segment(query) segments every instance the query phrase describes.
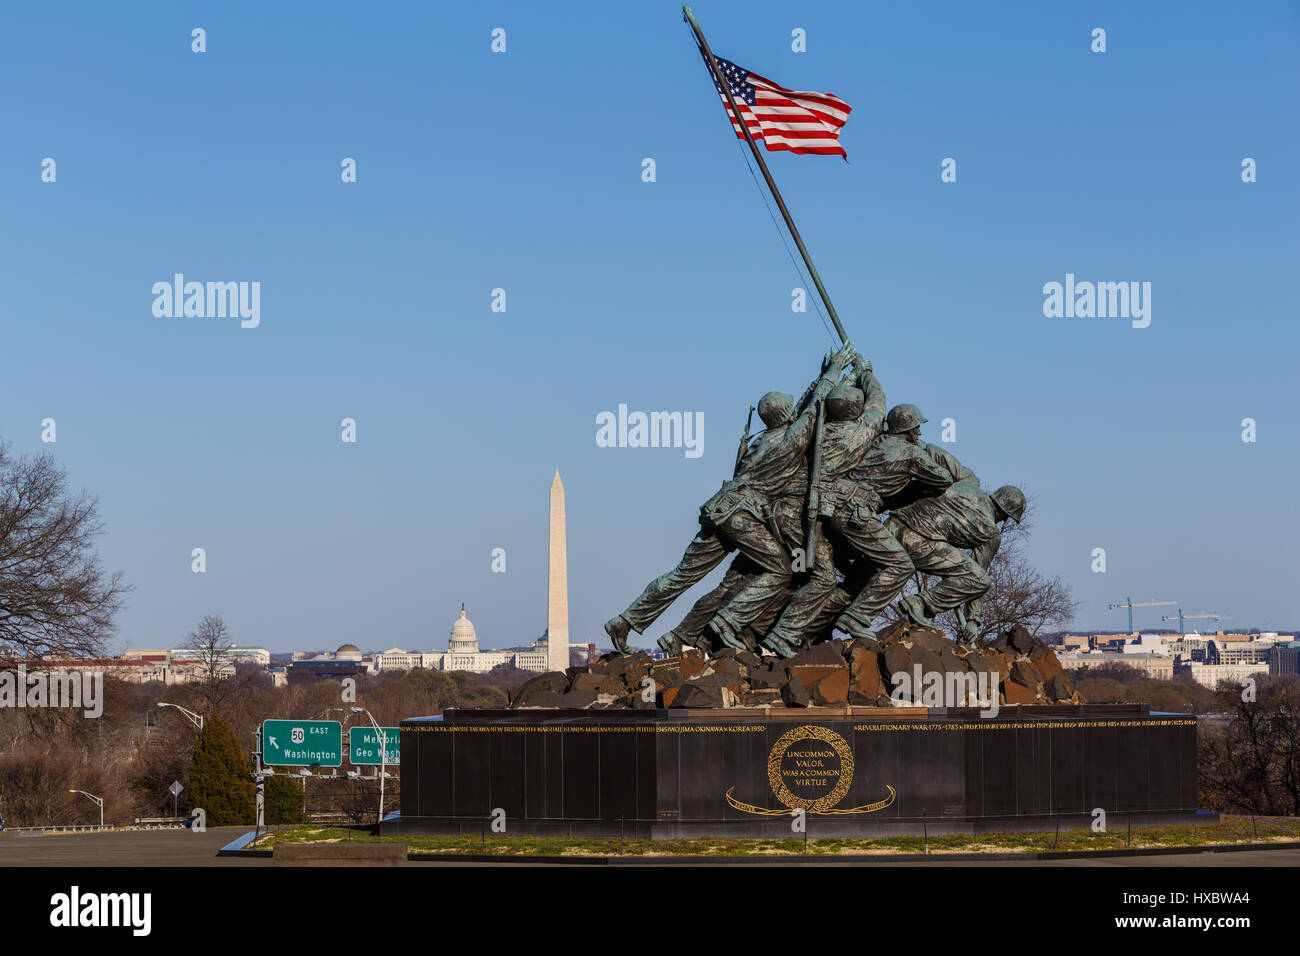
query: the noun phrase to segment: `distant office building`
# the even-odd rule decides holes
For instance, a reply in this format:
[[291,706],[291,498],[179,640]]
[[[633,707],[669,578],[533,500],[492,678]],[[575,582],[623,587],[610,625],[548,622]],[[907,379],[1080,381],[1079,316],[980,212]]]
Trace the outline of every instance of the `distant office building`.
[[[236,665],[248,664],[266,668],[270,663],[270,654],[268,650],[258,647],[244,647],[232,646],[222,651],[222,657]],[[200,650],[189,648],[173,649],[170,653],[172,663],[178,666],[190,663],[197,663],[203,660],[205,652]]]
[[1062,667],[1068,670],[1076,668],[1089,669],[1111,665],[1125,666],[1137,670],[1154,679],[1172,679],[1174,671],[1174,663],[1172,658],[1164,654],[1144,653],[1125,653],[1121,651],[1094,651],[1085,653],[1059,654],[1058,659]]
[[1164,657],[1169,657],[1165,642],[1160,635],[1145,634],[1124,643],[1120,648],[1121,653],[1127,655],[1154,655]]
[[355,678],[367,672],[368,667],[359,648],[355,645],[349,643],[341,646],[333,653],[323,653],[308,658],[297,653],[285,670],[287,683],[297,683],[322,679],[338,680],[349,677]]
[[145,660],[157,663],[169,663],[171,653],[170,649],[127,649],[120,654],[120,660]]
[[420,652],[406,651],[396,646],[386,651],[373,655],[371,668],[374,672],[397,671],[406,671],[426,667],[426,659],[431,656]]
[[1169,654],[1179,663],[1186,663],[1194,661],[1202,663],[1206,662],[1207,649],[1210,639],[1198,634],[1172,636],[1167,640],[1166,645]]
[[1214,664],[1191,662],[1179,668],[1180,672],[1185,672],[1198,683],[1211,689],[1217,688],[1220,682],[1226,681],[1235,686],[1239,686],[1248,678],[1256,678],[1269,673],[1269,665],[1264,663]]
[[1216,637],[1208,640],[1206,663],[1226,665],[1267,663],[1271,651],[1277,640],[1260,640],[1245,642],[1228,642]]
[[1131,634],[1107,634],[1093,635],[1090,640],[1090,647],[1094,650],[1100,651],[1109,650],[1119,650],[1131,640],[1138,638],[1139,634],[1135,632]]
[[1276,642],[1270,650],[1269,659],[1269,675],[1300,675],[1300,641]]
[[528,671],[544,672],[548,669],[549,653],[549,637],[544,637],[535,642],[529,648],[517,651],[512,664],[516,669]]
[[1205,686],[1214,688],[1223,680],[1239,685],[1245,678],[1267,673],[1299,673],[1300,642],[1277,632],[1270,631],[1253,634],[1204,633],[1067,636],[1062,643],[1067,652],[1059,655],[1062,666],[1069,668],[1093,668],[1113,663],[1132,666],[1153,677],[1168,679],[1175,674],[1188,676]]
[[[143,679],[148,680],[156,679],[167,684],[185,683],[206,677],[208,668],[204,652],[193,648],[167,649],[149,649],[129,648],[123,652],[118,660],[135,668],[121,673],[158,674]],[[270,654],[265,648],[233,646],[222,652],[218,673],[224,677],[234,675],[237,665],[249,665],[265,669],[270,663]]]

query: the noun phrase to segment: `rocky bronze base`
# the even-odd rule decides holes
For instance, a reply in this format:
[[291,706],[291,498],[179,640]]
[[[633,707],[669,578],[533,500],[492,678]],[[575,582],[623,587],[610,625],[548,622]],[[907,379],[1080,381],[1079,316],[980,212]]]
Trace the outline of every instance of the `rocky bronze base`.
[[1084,703],[1066,676],[1052,649],[1018,625],[994,641],[973,649],[952,642],[940,630],[899,622],[881,630],[876,639],[833,640],[815,645],[788,659],[726,648],[707,656],[699,650],[687,650],[683,656],[656,660],[643,652],[630,656],[608,655],[589,667],[543,674],[526,682],[511,701],[511,708],[640,709],[671,708],[804,708],[812,706],[918,704],[949,707],[974,702],[965,689],[986,688],[991,692],[978,698],[1004,704]]
[[1149,712],[1145,705],[1060,705],[1003,706],[995,717],[971,708],[836,707],[621,710],[451,710],[442,717],[405,720],[401,726],[403,781],[400,819],[385,824],[384,833],[494,834],[493,819],[503,822],[507,834],[614,836],[657,838],[697,836],[792,836],[793,811],[802,810],[810,837],[1034,831],[1090,825],[1102,809],[1110,827],[1213,821],[1216,815],[1196,811],[1196,718]]

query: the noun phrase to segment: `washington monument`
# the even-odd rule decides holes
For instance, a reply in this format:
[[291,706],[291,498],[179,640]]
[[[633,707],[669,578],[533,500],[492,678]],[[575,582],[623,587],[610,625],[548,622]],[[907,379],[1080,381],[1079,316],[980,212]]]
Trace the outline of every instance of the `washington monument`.
[[569,624],[568,617],[565,507],[564,488],[557,469],[550,490],[549,536],[548,615],[547,623],[548,645],[547,670],[552,671],[562,671],[569,667]]

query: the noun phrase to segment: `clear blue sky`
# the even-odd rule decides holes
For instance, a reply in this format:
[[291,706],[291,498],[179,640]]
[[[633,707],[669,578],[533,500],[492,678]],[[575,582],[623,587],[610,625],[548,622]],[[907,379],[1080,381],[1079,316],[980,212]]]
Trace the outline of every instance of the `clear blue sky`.
[[[0,435],[23,454],[53,449],[75,483],[101,496],[104,562],[136,585],[117,646],[174,645],[206,612],[223,614],[239,642],[281,650],[336,646],[440,648],[463,600],[486,648],[530,641],[544,630],[547,491],[557,467],[568,490],[571,638],[605,640],[600,625],[681,555],[700,505],[728,474],[747,406],[772,387],[799,393],[831,341],[815,315],[789,308],[797,278],[674,2],[616,4],[30,4],[5,8],[0,76],[9,95],[0,160],[4,302]],[[1063,575],[1082,602],[1076,628],[1123,627],[1108,601],[1168,599],[1260,628],[1300,628],[1295,552],[1300,425],[1296,395],[1300,13],[1294,3],[1005,4],[701,3],[694,8],[717,53],[789,87],[834,92],[855,108],[841,139],[851,159],[766,154],[857,348],[872,359],[890,402],[916,402],[932,422],[957,419],[956,453],[990,485],[1021,483],[1038,501],[1031,555],[1044,573]],[[152,285],[178,271],[192,279],[260,281],[262,323],[154,317]],[[1044,318],[1042,285],[1070,272],[1082,280],[1152,282],[1152,322]],[[597,448],[595,416],[618,408],[703,412],[706,450]],[[57,419],[57,445],[40,443],[42,418]],[[190,573],[193,547],[207,549],[207,574]],[[340,182],[342,158],[357,159],[358,183]],[[357,419],[358,443],[340,442],[342,418]],[[958,182],[940,183],[942,158],[957,159]],[[1240,181],[1242,157],[1258,161],[1258,183]],[[1107,29],[1107,53],[1090,52],[1092,28]],[[191,53],[191,28],[207,30],[207,53]],[[1241,442],[1242,418],[1258,420],[1258,442]],[[491,573],[492,548],[507,549],[507,573]],[[57,183],[40,182],[42,158],[57,160]],[[1107,549],[1107,573],[1089,571],[1094,547]],[[494,287],[507,289],[507,312],[489,310]],[[790,51],[793,28],[807,30],[807,53]],[[490,52],[494,27],[506,29],[507,53]],[[642,158],[656,160],[657,182],[641,181]]]

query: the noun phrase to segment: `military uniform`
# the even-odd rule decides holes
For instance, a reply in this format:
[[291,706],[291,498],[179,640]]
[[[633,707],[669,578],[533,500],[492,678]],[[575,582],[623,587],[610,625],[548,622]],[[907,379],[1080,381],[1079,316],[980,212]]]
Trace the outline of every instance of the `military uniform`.
[[[778,612],[793,591],[792,551],[804,544],[802,522],[808,484],[807,448],[812,436],[810,428],[806,436],[798,435],[799,458],[788,462],[792,467],[779,475],[773,474],[769,487],[776,490],[764,517],[768,535],[750,534],[746,542],[737,544],[751,566],[740,587],[727,598],[711,620],[710,625],[717,633],[737,638],[748,629],[755,629],[764,618],[770,623],[769,614],[775,603]],[[720,518],[729,530],[740,516],[753,513],[747,501],[735,506],[729,494],[719,502],[732,510],[729,517]],[[817,542],[813,562],[815,567],[831,567],[834,561],[831,547],[822,535]]]
[[916,568],[909,554],[897,537],[888,531],[877,515],[884,509],[924,495],[932,495],[950,486],[954,480],[951,472],[920,447],[890,434],[881,440],[841,484],[841,499],[831,520],[833,531],[870,561],[874,570],[864,587],[857,593],[838,621],[840,629],[852,634],[868,630],[872,621],[888,607]]
[[[834,517],[841,509],[838,501],[849,491],[845,486],[848,475],[880,437],[884,429],[885,401],[883,389],[870,371],[866,370],[857,377],[863,391],[863,409],[855,419],[827,423],[822,440],[817,519],[825,526],[835,528]],[[837,587],[833,549],[828,556],[822,543],[830,541],[828,535],[820,534],[808,581],[797,590],[772,630],[772,636],[790,646],[794,646],[812,636],[828,600]],[[891,536],[892,548],[905,560],[901,547]],[[867,553],[882,550],[868,547]],[[850,545],[857,549],[856,542],[849,540]]]
[[843,367],[832,363],[807,392],[803,410],[792,422],[766,430],[758,435],[743,457],[736,477],[730,480],[701,507],[701,529],[673,570],[653,580],[622,615],[635,631],[644,633],[674,600],[714,569],[731,551],[738,550],[755,566],[756,571],[735,594],[728,606],[736,605],[738,624],[732,633],[737,633],[758,618],[766,605],[788,585],[791,575],[789,553],[773,533],[776,524],[773,503],[798,483],[801,473],[806,486],[806,454],[815,426],[815,403],[833,387]]
[[[661,639],[661,644],[674,640],[686,645],[700,646],[701,639],[717,612],[738,595],[755,576],[763,570],[742,553],[736,556],[719,584],[697,600],[683,620]],[[782,546],[792,550],[803,546],[802,512],[804,501],[803,489],[807,484],[806,477],[796,485],[795,493],[782,496],[773,507],[774,521]],[[755,646],[776,620],[794,592],[788,585],[777,594],[746,629],[742,637],[744,644]],[[829,566],[832,560],[829,544],[819,542],[818,553]]]
[[921,499],[893,510],[887,526],[896,535],[918,571],[941,577],[940,585],[920,592],[919,597],[930,616],[972,601],[972,617],[979,619],[979,602],[991,583],[987,570],[1001,543],[1001,533],[993,500],[980,489],[978,478],[944,450],[921,444],[933,461],[948,461],[961,476],[940,495]]

